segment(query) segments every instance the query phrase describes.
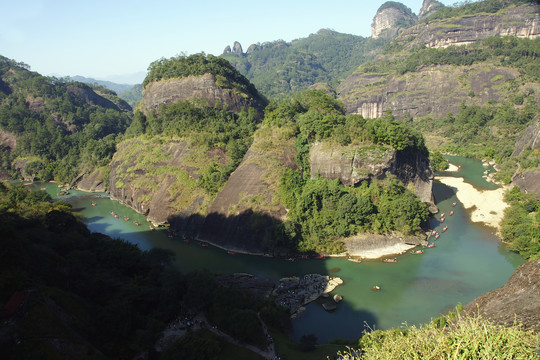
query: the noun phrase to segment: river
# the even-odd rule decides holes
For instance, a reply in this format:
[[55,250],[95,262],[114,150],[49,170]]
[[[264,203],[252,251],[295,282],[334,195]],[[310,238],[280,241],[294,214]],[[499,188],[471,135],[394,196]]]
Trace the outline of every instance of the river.
[[[231,255],[224,251],[210,246],[204,247],[196,241],[186,242],[179,238],[170,238],[164,230],[151,230],[144,217],[102,194],[95,194],[73,191],[65,199],[72,203],[74,210],[80,214],[91,231],[103,233],[115,238],[121,238],[137,245],[144,250],[156,247],[172,250],[176,256],[176,264],[182,272],[205,269],[215,273],[246,272],[276,280],[285,276],[313,273],[336,275],[344,280],[344,284],[333,291],[343,296],[343,301],[334,312],[326,312],[318,302],[308,305],[306,311],[292,321],[295,340],[306,334],[315,334],[321,344],[336,338],[357,339],[366,328],[380,329],[425,323],[455,307],[459,303],[466,304],[481,294],[502,286],[514,271],[524,260],[504,247],[491,228],[471,222],[467,212],[456,198],[451,188],[435,181],[434,194],[438,208],[447,214],[444,224],[439,223],[438,217],[431,219],[430,226],[441,233],[434,248],[426,249],[422,255],[405,254],[398,256],[398,263],[384,263],[379,260],[365,260],[361,263],[354,263],[342,258],[333,258],[321,260],[298,260],[291,262],[282,259],[243,255]],[[459,174],[445,174],[452,176],[463,176],[466,181],[481,189],[492,189],[494,185],[486,181],[482,176],[485,169],[479,161],[458,157],[450,157],[451,162],[462,167]],[[59,188],[53,184],[41,184],[50,194],[55,196]],[[373,285],[381,286],[381,291],[371,291]],[[448,226],[448,232],[441,232],[444,225]],[[120,216],[116,219],[110,212],[114,212]],[[448,215],[451,210],[455,212],[453,216]]]

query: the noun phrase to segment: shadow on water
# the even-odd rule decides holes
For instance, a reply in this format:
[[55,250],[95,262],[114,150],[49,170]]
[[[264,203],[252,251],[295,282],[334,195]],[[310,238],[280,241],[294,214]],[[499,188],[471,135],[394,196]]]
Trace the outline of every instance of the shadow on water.
[[[442,223],[439,214],[430,220],[430,227],[441,233],[435,248],[425,250],[423,255],[405,254],[398,256],[398,263],[384,263],[380,260],[364,260],[358,264],[342,258],[328,258],[321,260],[296,258],[293,262],[287,260],[289,256],[272,257],[231,254],[220,248],[204,245],[196,237],[208,239],[223,247],[228,247],[240,243],[250,249],[264,253],[281,253],[287,244],[276,242],[276,220],[246,212],[230,218],[211,214],[206,220],[200,217],[179,217],[173,220],[178,235],[174,236],[163,230],[150,231],[150,225],[142,215],[127,207],[98,194],[83,194],[66,198],[82,216],[91,231],[103,233],[136,244],[143,250],[158,247],[173,251],[176,256],[176,266],[183,272],[205,269],[217,274],[244,272],[278,281],[281,277],[298,276],[313,273],[338,276],[345,282],[332,293],[344,296],[334,312],[326,312],[319,301],[313,302],[292,322],[294,337],[297,341],[305,334],[315,334],[321,344],[336,338],[357,339],[366,328],[379,329],[398,327],[403,323],[418,324],[427,322],[461,303],[465,304],[481,294],[503,285],[516,267],[523,261],[503,247],[491,229],[471,222],[464,208],[457,200],[451,187],[435,182],[434,195],[441,212],[456,211]],[[381,286],[381,291],[370,290],[375,285]],[[449,226],[449,231],[442,233],[442,226]],[[118,214],[116,219],[111,212]]]

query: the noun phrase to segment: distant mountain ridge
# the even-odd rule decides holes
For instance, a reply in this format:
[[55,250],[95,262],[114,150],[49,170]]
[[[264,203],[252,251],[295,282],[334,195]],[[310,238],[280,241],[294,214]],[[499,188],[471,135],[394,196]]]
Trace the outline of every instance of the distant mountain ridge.
[[93,78],[89,78],[77,75],[78,76],[69,77],[67,78],[71,80],[89,84],[97,84],[113,91],[121,98],[127,102],[133,108],[142,98],[142,84],[136,84],[135,85],[129,84],[121,84],[109,81],[103,80],[98,80]]

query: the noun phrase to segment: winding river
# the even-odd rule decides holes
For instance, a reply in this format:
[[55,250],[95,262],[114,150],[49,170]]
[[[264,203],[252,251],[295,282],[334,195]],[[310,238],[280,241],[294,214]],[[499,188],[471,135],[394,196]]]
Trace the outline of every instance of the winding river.
[[[160,247],[172,250],[176,255],[176,264],[182,272],[205,269],[215,273],[246,272],[276,280],[285,276],[315,273],[336,275],[344,279],[344,284],[333,291],[343,296],[343,301],[334,312],[325,312],[320,303],[314,302],[307,306],[306,311],[293,320],[293,330],[296,341],[304,334],[315,334],[321,344],[336,338],[357,339],[365,328],[382,329],[400,326],[405,323],[415,325],[427,322],[443,313],[453,309],[459,303],[466,304],[481,294],[503,285],[517,266],[524,262],[519,256],[508,251],[501,243],[491,228],[471,222],[468,214],[456,198],[452,189],[435,181],[434,192],[436,203],[442,212],[455,211],[453,216],[447,216],[444,224],[433,218],[430,225],[442,234],[435,243],[436,247],[428,249],[421,255],[405,254],[398,256],[398,263],[384,263],[379,260],[365,260],[361,263],[354,263],[341,258],[333,258],[321,260],[298,260],[291,262],[285,260],[244,255],[231,255],[224,251],[213,247],[203,247],[197,242],[192,241],[188,243],[179,238],[169,238],[166,231],[159,230],[151,231],[144,217],[133,210],[109,199],[105,194],[92,194],[74,191],[66,198],[81,215],[91,231],[99,232],[137,244],[141,249]],[[465,180],[480,189],[493,189],[494,185],[486,181],[483,176],[485,169],[479,161],[458,157],[450,157],[451,162],[462,167],[459,174],[453,173],[444,174],[451,176],[463,176]],[[55,197],[59,189],[55,184],[35,185],[44,188]],[[373,285],[381,286],[381,291],[371,291]],[[448,231],[441,233],[443,226],[448,226]],[[110,211],[120,215],[116,219]]]

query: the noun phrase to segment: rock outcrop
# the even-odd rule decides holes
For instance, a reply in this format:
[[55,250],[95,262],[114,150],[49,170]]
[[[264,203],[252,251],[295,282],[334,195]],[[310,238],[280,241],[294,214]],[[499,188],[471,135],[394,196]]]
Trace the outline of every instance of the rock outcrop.
[[424,0],[423,4],[420,10],[418,17],[419,20],[422,20],[428,17],[433,14],[436,10],[442,7],[444,7],[444,4],[440,3],[439,1],[433,0]]
[[[426,23],[420,23],[402,31],[396,40],[405,42],[405,49],[424,45],[428,47],[447,47],[451,45],[464,45],[495,36],[499,37],[510,36],[533,39],[540,35],[540,5],[528,4],[515,7],[508,7],[496,13],[491,14],[483,13],[430,21]],[[407,39],[415,39],[407,43]]]
[[408,27],[416,22],[416,17],[409,8],[399,2],[389,1],[380,6],[376,14],[371,25],[372,37],[375,38],[383,37],[388,38],[394,37],[398,32],[398,31],[404,27]]
[[432,210],[436,211],[432,192],[433,174],[427,158],[421,154],[410,151],[397,151],[387,146],[352,146],[340,147],[335,145],[329,146],[324,143],[313,144],[310,149],[311,177],[320,176],[330,180],[338,179],[346,186],[356,185],[364,180],[383,179],[393,173],[406,187],[413,188],[417,195],[421,200],[432,204]]
[[79,190],[91,192],[105,192],[105,169],[97,169],[89,174],[85,174],[77,183],[76,185]]
[[197,99],[201,99],[206,102],[208,106],[212,107],[218,103],[224,104],[227,109],[236,112],[252,107],[261,114],[268,101],[258,94],[244,94],[229,88],[223,87],[218,85],[215,75],[207,73],[201,76],[191,76],[165,80],[149,83],[144,89],[142,102],[145,109],[149,111],[153,109],[157,109],[162,105],[166,105],[182,101]]
[[186,191],[180,187],[192,185],[199,176],[199,169],[189,162],[188,156],[193,152],[185,142],[179,140],[166,142],[152,141],[145,143],[140,140],[133,139],[120,143],[112,160],[109,178],[109,188],[111,199],[116,200],[147,216],[148,220],[155,225],[166,224],[172,215],[182,214],[187,216],[196,212],[208,197],[201,191]]
[[243,50],[241,44],[237,41],[235,41],[233,45],[233,47],[232,52],[240,56],[243,55]]
[[217,195],[208,207],[205,217],[176,215],[170,219],[171,227],[174,231],[196,237],[215,245],[238,251],[262,254],[279,255],[281,250],[275,244],[275,223],[284,219],[287,211],[279,201],[277,192],[279,185],[280,174],[287,168],[296,168],[295,153],[293,130],[284,128],[278,129],[263,127],[256,132],[254,141],[238,168],[231,174],[225,186]]
[[360,114],[366,118],[374,118],[381,117],[386,110],[391,110],[393,115],[399,119],[409,114],[414,117],[430,116],[434,118],[444,117],[449,113],[458,113],[461,102],[482,105],[491,100],[497,101],[504,97],[507,90],[505,81],[519,77],[519,73],[516,69],[500,67],[486,68],[482,63],[469,66],[457,66],[443,65],[424,67],[414,72],[409,72],[402,75],[388,74],[353,73],[338,86],[338,96],[345,104],[346,112]]
[[[511,156],[513,157],[517,157],[522,154],[525,150],[540,150],[540,116],[537,116],[527,128],[522,132],[520,137],[516,144],[515,149]],[[518,170],[514,175],[512,179],[512,183],[520,188],[520,190],[526,193],[535,193],[540,201],[540,168],[535,168],[537,169]]]
[[521,134],[520,139],[517,141],[515,149],[511,156],[514,157],[519,156],[523,151],[528,149],[532,150],[536,149],[540,149],[540,114],[532,122]]
[[474,300],[465,306],[464,312],[475,314],[479,313],[495,323],[505,325],[512,325],[516,321],[523,324],[526,329],[530,329],[537,332],[540,331],[540,259],[535,259],[518,267],[505,285],[500,288],[484,294]]

